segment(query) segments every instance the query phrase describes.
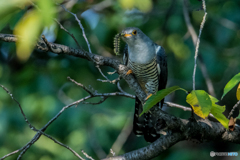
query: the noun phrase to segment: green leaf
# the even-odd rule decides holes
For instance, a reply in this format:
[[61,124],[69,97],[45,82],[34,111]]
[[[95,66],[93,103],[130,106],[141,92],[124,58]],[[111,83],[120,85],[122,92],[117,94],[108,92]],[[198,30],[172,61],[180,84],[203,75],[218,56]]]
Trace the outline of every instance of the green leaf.
[[235,75],[226,85],[224,89],[224,92],[221,98],[222,100],[224,96],[234,87],[240,82],[240,73],[239,73]]
[[38,1],[37,2],[37,3],[40,9],[38,10],[40,13],[41,18],[44,26],[50,26],[52,23],[55,17],[55,15],[56,11],[57,13],[56,8],[53,1],[49,0],[40,0]]
[[190,104],[191,105],[193,109],[195,114],[196,114],[204,119],[208,116],[212,107],[212,103],[210,98],[208,94],[209,93],[207,93],[203,90],[194,90],[189,94],[187,96],[186,102]]
[[240,119],[240,111],[239,109],[239,114],[236,118],[236,119]]
[[227,119],[223,113],[225,110],[225,106],[221,106],[216,104],[216,102],[220,101],[214,97],[210,95],[210,98],[212,102],[212,105],[211,112],[216,119],[227,129],[228,129],[229,119]]
[[145,113],[150,109],[164,98],[164,97],[173,92],[180,89],[180,90],[184,90],[186,93],[187,91],[183,89],[178,86],[172,86],[174,87],[167,88],[159,91],[154,95],[151,96],[146,102],[143,108],[143,112],[140,115],[140,116]]

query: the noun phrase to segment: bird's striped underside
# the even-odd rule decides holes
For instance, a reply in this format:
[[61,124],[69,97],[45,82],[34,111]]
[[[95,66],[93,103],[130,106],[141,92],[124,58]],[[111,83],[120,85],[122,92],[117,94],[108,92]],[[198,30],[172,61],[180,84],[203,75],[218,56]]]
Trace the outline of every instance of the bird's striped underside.
[[157,92],[158,88],[158,72],[156,60],[156,57],[154,57],[154,59],[148,63],[146,64],[139,64],[132,62],[129,58],[128,63],[128,65],[131,69],[136,77],[136,78],[138,82],[141,86],[143,90],[144,90],[146,94],[154,94]]
[[[130,67],[134,74],[138,82],[141,86],[147,95],[148,94],[155,94],[158,90],[159,82],[159,78],[158,76],[160,71],[159,70],[157,66],[156,60],[156,56],[155,58],[148,63],[146,64],[137,64],[128,59],[128,67]],[[151,113],[146,113],[141,117],[139,117],[139,116],[143,110],[143,107],[140,100],[136,97],[135,106],[134,123],[133,132],[138,136],[144,135],[145,140],[151,142],[160,136],[156,133],[156,132],[154,124],[155,120]]]

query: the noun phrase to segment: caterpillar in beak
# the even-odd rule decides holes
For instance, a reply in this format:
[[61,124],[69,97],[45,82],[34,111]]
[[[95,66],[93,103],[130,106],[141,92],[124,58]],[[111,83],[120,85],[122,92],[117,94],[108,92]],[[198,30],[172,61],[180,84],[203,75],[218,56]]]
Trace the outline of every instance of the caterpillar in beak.
[[120,39],[122,35],[122,33],[119,33],[115,35],[113,44],[114,46],[114,53],[117,55],[119,55],[120,49]]

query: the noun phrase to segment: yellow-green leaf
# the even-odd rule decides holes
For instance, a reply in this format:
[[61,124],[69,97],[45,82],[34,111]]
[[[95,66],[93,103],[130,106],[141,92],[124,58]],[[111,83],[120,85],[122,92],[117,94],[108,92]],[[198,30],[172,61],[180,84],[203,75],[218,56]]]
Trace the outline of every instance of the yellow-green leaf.
[[234,87],[240,82],[240,73],[239,73],[235,75],[226,85],[224,89],[224,92],[221,99]]
[[227,129],[228,129],[229,118],[228,120],[223,113],[225,110],[225,106],[221,106],[216,104],[216,102],[220,101],[214,97],[210,95],[209,95],[212,102],[212,105],[211,112],[216,119]]
[[159,91],[154,95],[151,96],[146,102],[143,108],[143,112],[140,115],[140,116],[145,113],[150,109],[164,98],[164,97],[173,92],[180,89],[180,90],[184,90],[186,93],[187,91],[183,89],[178,86],[172,86],[174,87],[167,88]]
[[17,51],[17,55],[20,60],[25,61],[28,59],[36,43],[37,38],[39,37],[42,26],[41,23],[41,19],[38,13],[34,10],[32,10],[24,15],[24,17],[19,21],[14,30],[14,34],[19,36],[19,38],[17,42],[16,43]]
[[189,94],[187,96],[186,102],[190,104],[192,107],[194,111],[194,113],[201,117],[205,119],[208,116],[210,112],[212,107],[212,103],[208,94],[209,93],[207,93],[203,90],[194,90]]
[[237,100],[240,100],[240,83],[239,83],[236,94]]

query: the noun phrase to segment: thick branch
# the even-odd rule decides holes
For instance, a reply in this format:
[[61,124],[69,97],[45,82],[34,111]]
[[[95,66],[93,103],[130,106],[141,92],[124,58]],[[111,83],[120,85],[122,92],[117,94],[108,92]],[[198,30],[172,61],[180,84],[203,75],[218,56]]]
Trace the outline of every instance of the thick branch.
[[185,139],[197,139],[203,142],[208,141],[216,141],[214,140],[221,141],[230,142],[240,144],[240,127],[236,126],[234,131],[229,131],[225,129],[221,123],[217,122],[210,121],[207,119],[201,119],[197,121],[194,121],[182,119],[176,117],[165,113],[162,112],[164,111],[158,111],[160,112],[156,113],[162,121],[166,122],[166,126],[171,130],[174,132],[180,132],[184,134],[185,135]]
[[155,157],[161,153],[162,152],[169,148],[173,145],[182,140],[183,140],[183,135],[182,135],[179,133],[175,133],[168,135],[160,137],[160,138],[151,144],[147,146],[131,152],[129,152],[120,156],[112,157],[110,157],[102,160],[148,160]]
[[194,121],[182,119],[176,117],[162,112],[164,111],[160,111],[156,114],[160,116],[161,125],[165,124],[164,128],[167,132],[165,136],[162,136],[157,140],[153,143],[145,147],[139,149],[119,156],[107,158],[103,160],[147,160],[155,157],[175,144],[180,141],[185,140],[189,140],[196,139],[201,142],[212,141],[222,141],[235,143],[240,144],[240,127],[236,126],[233,132],[226,130],[220,123],[202,119],[197,121]]

